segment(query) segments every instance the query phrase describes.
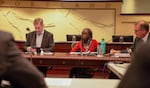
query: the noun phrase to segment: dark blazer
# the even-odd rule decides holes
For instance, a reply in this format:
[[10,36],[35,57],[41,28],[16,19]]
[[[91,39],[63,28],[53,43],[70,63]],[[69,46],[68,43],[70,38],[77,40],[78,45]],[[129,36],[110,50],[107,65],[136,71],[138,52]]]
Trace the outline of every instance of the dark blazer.
[[[44,33],[42,41],[41,47],[45,52],[52,51],[53,51],[54,47],[54,45],[53,34],[45,30],[44,29]],[[32,46],[30,47],[35,47],[36,45],[36,32],[34,31],[29,33],[28,33],[26,37],[25,50],[27,50],[27,47]]]
[[[132,46],[131,47],[132,51],[135,52],[136,48],[139,47],[142,43],[142,39],[140,38],[135,38],[135,40]],[[147,41],[147,43],[150,43],[150,33],[149,33]]]
[[118,87],[116,88],[150,88],[150,69],[149,71],[150,67],[150,45],[148,44],[144,44],[137,48],[136,52],[135,50],[135,55],[132,62],[127,71],[125,75],[122,79]]
[[6,32],[4,32],[0,31],[0,38],[1,36],[0,41],[0,79],[4,79],[5,80],[10,81],[11,85],[12,83],[13,88],[47,88],[45,83],[44,80],[43,75],[38,71],[36,67],[31,64],[28,60],[24,58],[20,52],[20,51],[16,45],[12,36],[12,35]]

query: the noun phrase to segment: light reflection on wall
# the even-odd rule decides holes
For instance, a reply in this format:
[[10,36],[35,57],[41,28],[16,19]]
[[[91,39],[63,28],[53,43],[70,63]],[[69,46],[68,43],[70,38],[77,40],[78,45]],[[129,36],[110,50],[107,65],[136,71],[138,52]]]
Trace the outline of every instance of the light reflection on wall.
[[150,13],[149,7],[150,7],[149,5],[150,1],[150,0],[124,0],[123,2],[122,9],[122,13],[131,13],[129,14],[133,13],[131,14],[141,13],[145,13],[143,14],[147,13]]

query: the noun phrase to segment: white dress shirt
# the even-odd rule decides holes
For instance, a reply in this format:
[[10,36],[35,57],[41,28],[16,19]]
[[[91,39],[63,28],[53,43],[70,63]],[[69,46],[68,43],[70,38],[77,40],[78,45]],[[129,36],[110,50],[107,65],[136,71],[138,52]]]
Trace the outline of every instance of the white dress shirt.
[[147,42],[148,36],[149,36],[149,32],[145,35],[144,39],[143,37],[142,40],[145,42],[143,43]]
[[36,33],[36,47],[41,47],[43,37],[44,33],[44,29],[40,34]]

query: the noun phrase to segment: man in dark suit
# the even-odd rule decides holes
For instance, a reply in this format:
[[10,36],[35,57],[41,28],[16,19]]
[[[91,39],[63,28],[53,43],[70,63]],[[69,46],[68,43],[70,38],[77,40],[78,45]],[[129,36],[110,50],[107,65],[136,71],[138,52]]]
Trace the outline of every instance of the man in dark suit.
[[54,45],[53,34],[45,30],[44,29],[43,19],[39,18],[36,18],[34,21],[34,23],[35,31],[28,33],[27,36],[25,45],[25,49],[28,51],[32,51],[35,52],[35,47],[40,47],[41,48],[46,52],[52,52],[54,47]]
[[135,24],[135,28],[134,31],[136,35],[135,41],[131,48],[132,50],[132,52],[134,52],[138,46],[142,44],[143,43],[150,43],[150,37],[149,28],[149,24],[145,21],[142,20],[140,21]]
[[[25,48],[27,51],[36,52],[36,48],[34,47],[38,47],[40,48],[45,52],[52,52],[54,47],[54,45],[53,34],[45,30],[44,29],[43,19],[41,18],[36,18],[33,23],[35,28],[35,31],[31,32],[28,34],[27,35],[26,39]],[[44,72],[42,73],[46,76],[47,67],[38,67],[41,72]]]
[[43,76],[27,59],[23,58],[23,57],[20,52],[20,51],[16,45],[12,36],[12,35],[6,32],[4,32],[0,31],[0,47],[1,45],[0,50],[0,79],[2,80],[6,80],[10,82],[13,87],[14,88],[47,88],[45,83],[44,80]]

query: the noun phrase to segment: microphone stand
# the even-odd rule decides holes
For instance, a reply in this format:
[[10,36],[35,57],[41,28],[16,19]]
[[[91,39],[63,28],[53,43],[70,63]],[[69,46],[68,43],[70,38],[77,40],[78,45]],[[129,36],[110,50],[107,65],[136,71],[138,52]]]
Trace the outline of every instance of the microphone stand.
[[32,59],[32,53],[33,52],[29,51],[30,60],[31,64],[32,62],[33,57]]

